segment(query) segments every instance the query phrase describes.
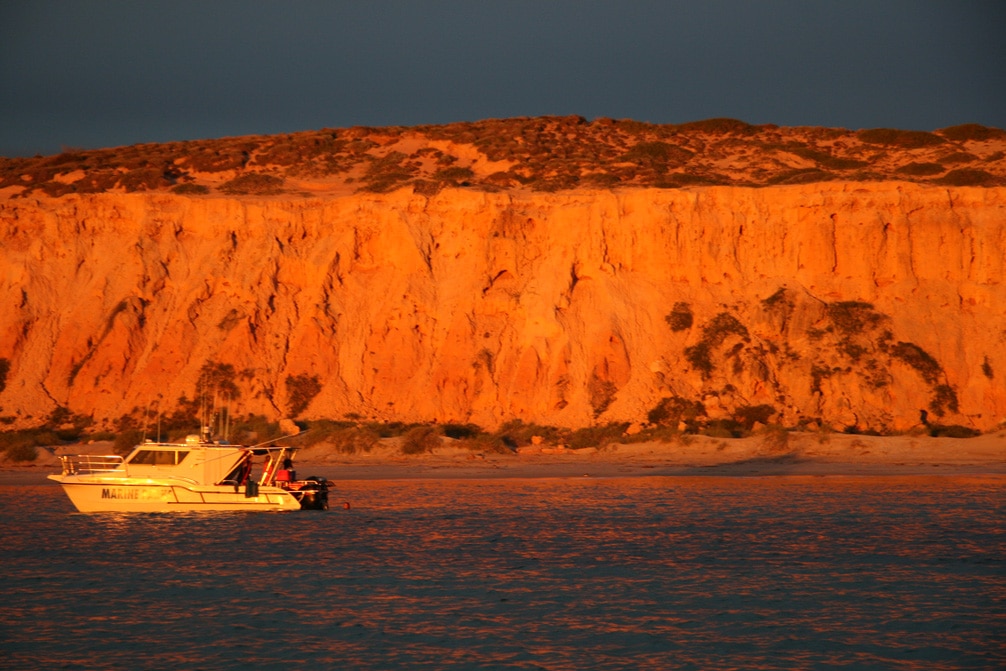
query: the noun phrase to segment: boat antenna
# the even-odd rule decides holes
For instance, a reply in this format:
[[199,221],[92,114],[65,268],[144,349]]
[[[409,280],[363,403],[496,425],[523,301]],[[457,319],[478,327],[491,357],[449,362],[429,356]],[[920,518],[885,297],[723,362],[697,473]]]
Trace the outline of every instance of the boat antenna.
[[148,426],[150,407],[151,401],[148,397],[148,402],[145,409],[143,421],[143,426],[141,443],[146,443],[147,430]]
[[229,393],[224,393],[224,397],[225,401],[223,409],[223,427],[222,432],[224,441],[229,443],[230,419],[231,421],[230,412],[230,403],[231,397]]
[[220,407],[218,403],[218,390],[214,388],[211,418],[211,437],[215,439],[219,435],[221,422]]
[[162,414],[161,405],[161,400],[162,396],[159,394],[157,398],[157,429],[156,442],[159,443],[161,442],[161,418]]
[[200,400],[201,406],[200,418],[201,422],[201,438],[202,442],[207,443],[211,442],[211,435],[205,389],[201,390],[201,396]]

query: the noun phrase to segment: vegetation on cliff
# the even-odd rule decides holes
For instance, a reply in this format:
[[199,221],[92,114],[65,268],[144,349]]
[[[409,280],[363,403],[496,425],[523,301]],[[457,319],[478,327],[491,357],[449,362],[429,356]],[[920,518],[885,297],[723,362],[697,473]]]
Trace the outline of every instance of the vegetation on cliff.
[[405,187],[429,196],[448,186],[490,191],[517,189],[550,192],[572,189],[628,187],[676,188],[707,185],[766,186],[840,180],[855,181],[899,180],[955,186],[992,186],[1006,183],[1006,131],[968,123],[931,132],[888,129],[849,130],[828,128],[757,126],[733,119],[712,119],[681,124],[664,125],[601,118],[590,121],[576,116],[503,119],[433,126],[329,129],[272,136],[255,136],[142,145],[95,150],[67,150],[56,156],[0,159],[0,190],[9,189],[10,195],[127,192],[168,190],[187,195],[263,196],[314,192],[310,184],[328,178],[348,190],[383,193]]

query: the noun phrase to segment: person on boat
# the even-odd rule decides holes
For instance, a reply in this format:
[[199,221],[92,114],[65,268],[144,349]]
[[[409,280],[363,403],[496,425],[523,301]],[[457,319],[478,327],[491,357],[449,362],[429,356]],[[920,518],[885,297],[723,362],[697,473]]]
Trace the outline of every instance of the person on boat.
[[284,486],[296,479],[295,471],[293,469],[293,465],[292,460],[287,456],[283,461],[282,468],[276,472],[276,481],[280,486]]
[[251,476],[253,465],[253,454],[249,451],[245,457],[240,469],[237,479],[237,486],[241,486],[245,485]]

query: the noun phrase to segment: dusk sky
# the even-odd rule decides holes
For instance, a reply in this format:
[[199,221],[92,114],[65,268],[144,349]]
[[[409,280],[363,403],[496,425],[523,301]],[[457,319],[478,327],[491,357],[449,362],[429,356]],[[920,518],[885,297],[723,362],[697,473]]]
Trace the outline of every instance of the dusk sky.
[[888,127],[929,130],[968,122],[1006,128],[1006,2],[913,0],[798,0],[670,2],[570,0],[289,2],[215,0],[211,2],[0,0],[0,156],[27,156],[83,148],[354,126],[437,124],[490,118],[572,114],[673,124],[712,117],[734,117],[748,122],[859,128]]

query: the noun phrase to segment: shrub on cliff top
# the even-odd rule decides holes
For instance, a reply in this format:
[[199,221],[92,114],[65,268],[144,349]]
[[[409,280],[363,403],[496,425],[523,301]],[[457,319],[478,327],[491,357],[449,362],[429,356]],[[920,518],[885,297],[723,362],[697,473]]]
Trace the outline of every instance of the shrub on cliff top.
[[192,171],[201,172],[218,172],[242,169],[247,163],[256,146],[255,142],[250,140],[236,143],[225,140],[208,140],[185,143],[184,166]]
[[692,158],[694,152],[679,146],[660,141],[640,142],[623,155],[623,159],[652,167],[659,172],[666,172],[669,166],[678,167],[682,165]]
[[474,173],[470,167],[453,166],[438,170],[434,173],[433,178],[435,180],[448,183],[454,185],[464,185],[464,183],[474,177]]
[[817,168],[798,168],[789,170],[774,175],[765,181],[765,185],[793,185],[829,181],[837,178],[833,173]]
[[[862,160],[835,156],[829,152],[803,145],[796,142],[792,142],[777,148],[804,158],[815,161],[818,165],[830,170],[852,170],[866,167],[868,163]],[[766,148],[776,148],[771,145],[766,145]]]
[[117,184],[128,192],[133,192],[156,189],[166,187],[172,185],[172,180],[167,177],[164,170],[153,166],[148,166],[134,169],[120,176]]
[[417,179],[411,182],[415,194],[426,196],[433,196],[437,194],[443,189],[444,183],[429,180]]
[[759,131],[758,127],[737,119],[729,118],[713,118],[680,124],[676,126],[677,130],[686,132],[693,131],[698,131],[713,134],[724,134],[753,135]]
[[700,174],[689,172],[674,172],[664,176],[654,184],[659,188],[676,188],[694,186],[710,186],[728,184],[732,181],[730,179],[711,172]]
[[946,142],[944,138],[929,132],[903,130],[884,128],[879,128],[858,131],[857,136],[864,143],[898,147],[908,149],[920,148],[942,144]]
[[403,152],[393,151],[382,157],[373,158],[363,179],[366,183],[362,190],[377,193],[385,193],[395,190],[416,175],[419,167],[417,163],[409,160]]
[[271,175],[255,173],[246,173],[226,182],[218,188],[222,192],[231,195],[274,195],[282,193],[284,180],[282,178]]
[[953,141],[963,142],[968,141],[982,141],[1006,138],[1006,131],[997,128],[985,126],[973,123],[968,123],[940,129],[936,132],[944,137]]
[[936,180],[937,183],[952,186],[994,186],[998,184],[1000,180],[994,175],[983,170],[963,168],[952,170],[942,177]]
[[911,162],[896,169],[896,173],[914,176],[926,176],[939,174],[945,172],[945,167],[939,163],[931,162]]
[[938,161],[942,164],[969,163],[980,160],[978,156],[967,152],[954,152],[940,157]]
[[205,195],[209,193],[210,189],[204,185],[189,183],[182,183],[174,186],[171,190],[173,192],[182,195]]

